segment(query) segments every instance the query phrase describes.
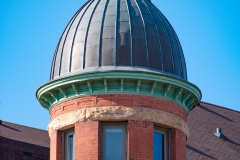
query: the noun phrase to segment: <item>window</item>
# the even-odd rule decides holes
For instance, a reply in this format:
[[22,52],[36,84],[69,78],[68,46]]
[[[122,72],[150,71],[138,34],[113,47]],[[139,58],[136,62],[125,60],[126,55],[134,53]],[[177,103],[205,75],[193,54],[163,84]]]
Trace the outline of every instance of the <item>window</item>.
[[155,127],[154,132],[154,160],[169,160],[169,131],[165,129],[163,129],[159,127]]
[[104,160],[126,160],[127,158],[127,124],[125,123],[103,123],[101,126],[101,159]]
[[75,144],[75,136],[74,129],[68,129],[70,130],[66,130],[63,135],[63,144],[64,148],[63,153],[64,160],[74,160]]

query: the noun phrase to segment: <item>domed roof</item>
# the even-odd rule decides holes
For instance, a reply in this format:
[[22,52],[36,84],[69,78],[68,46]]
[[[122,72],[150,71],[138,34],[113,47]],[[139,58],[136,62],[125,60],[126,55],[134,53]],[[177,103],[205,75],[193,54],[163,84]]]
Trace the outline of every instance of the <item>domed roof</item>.
[[133,71],[150,72],[175,77],[187,81],[187,77],[185,61],[181,46],[177,36],[171,25],[161,12],[148,0],[89,0],[83,7],[79,9],[67,26],[58,44],[53,61],[51,75],[50,79],[52,80],[79,74],[94,72],[119,71]]

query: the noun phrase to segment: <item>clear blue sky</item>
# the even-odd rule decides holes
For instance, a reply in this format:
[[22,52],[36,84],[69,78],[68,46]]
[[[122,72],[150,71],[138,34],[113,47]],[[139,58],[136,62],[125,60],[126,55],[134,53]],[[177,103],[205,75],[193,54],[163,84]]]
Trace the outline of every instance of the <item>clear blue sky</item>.
[[[1,74],[0,85],[0,119],[10,122],[47,130],[46,129],[50,119],[49,113],[40,105],[35,96],[35,92],[39,86],[49,81],[52,58],[59,39],[70,19],[86,0],[0,0],[0,70]],[[240,51],[240,0],[233,0],[229,1],[225,0],[151,0],[158,7],[171,23],[175,30],[179,38],[182,45],[186,60],[188,72],[188,80],[196,85],[201,89],[203,96],[202,100],[211,103],[240,111],[240,105],[238,100],[240,99]]]

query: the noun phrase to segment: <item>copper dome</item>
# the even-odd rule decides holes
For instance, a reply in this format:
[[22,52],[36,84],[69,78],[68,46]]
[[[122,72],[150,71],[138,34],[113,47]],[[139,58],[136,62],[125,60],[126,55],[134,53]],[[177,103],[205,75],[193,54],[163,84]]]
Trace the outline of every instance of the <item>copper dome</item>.
[[169,76],[178,78],[187,81],[187,75],[185,61],[181,45],[175,32],[171,25],[161,12],[148,0],[89,0],[84,6],[79,9],[67,26],[59,42],[54,55],[50,79],[53,80],[61,78],[85,73],[115,71],[132,71],[151,72],[157,74],[163,74]]

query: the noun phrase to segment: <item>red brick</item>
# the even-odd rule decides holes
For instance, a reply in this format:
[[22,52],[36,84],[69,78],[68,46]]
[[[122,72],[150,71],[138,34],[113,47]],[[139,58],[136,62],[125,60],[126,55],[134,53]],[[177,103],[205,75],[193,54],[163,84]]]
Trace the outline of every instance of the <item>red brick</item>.
[[182,131],[175,129],[171,129],[171,145],[170,143],[171,148],[170,153],[171,153],[170,157],[171,155],[171,160],[186,160],[186,136]]
[[101,95],[85,97],[78,98],[64,102],[54,107],[51,112],[51,120],[52,120],[62,114],[76,110],[80,108],[100,107],[103,106],[116,106],[137,107],[142,107],[161,110],[167,112],[171,113],[182,118],[182,119],[186,121],[187,119],[187,113],[185,109],[179,105],[173,102],[164,99],[151,97],[147,96],[137,95],[123,95],[117,94],[115,95]]
[[152,122],[146,122],[134,120],[129,120],[128,123],[128,156],[129,160],[153,160],[154,158],[154,145],[153,141],[154,135],[154,126]]
[[100,146],[100,134],[99,136],[100,130],[100,126],[99,121],[88,121],[86,122],[80,122],[75,124],[75,160],[80,160],[84,159],[89,160],[98,160],[100,157],[100,152],[99,154]]
[[[115,106],[138,107],[142,107],[160,110],[171,113],[180,117],[186,121],[187,113],[184,108],[177,104],[173,102],[158,98],[151,97],[138,95],[99,95],[97,96],[92,96],[73,99],[58,105],[51,110],[51,120],[52,120],[62,114],[82,108],[98,107],[105,106]],[[128,120],[128,160],[154,160],[154,124],[151,122],[138,121],[134,120]],[[84,159],[91,160],[95,160],[100,159],[100,121],[88,121],[86,122],[80,122],[75,124],[75,159],[78,160]],[[175,129],[171,129],[171,145],[170,152],[171,160],[186,160],[186,135],[180,131]],[[51,138],[51,160],[60,160],[62,157],[62,136],[59,131],[52,133]]]
[[53,160],[62,160],[62,132],[60,131],[56,131],[52,133],[50,139],[50,159]]

